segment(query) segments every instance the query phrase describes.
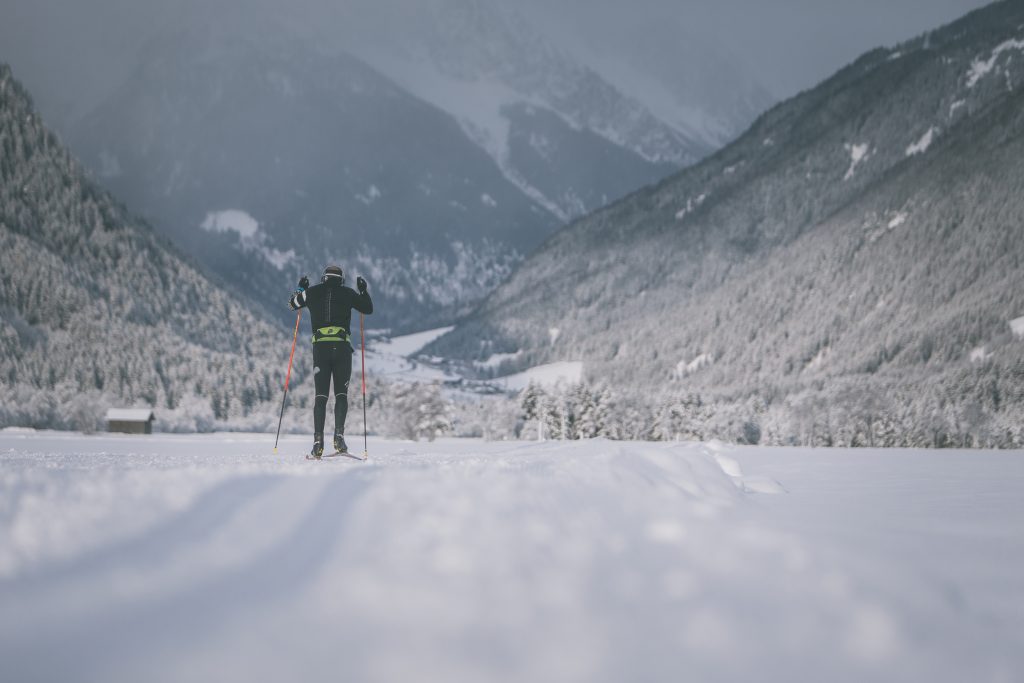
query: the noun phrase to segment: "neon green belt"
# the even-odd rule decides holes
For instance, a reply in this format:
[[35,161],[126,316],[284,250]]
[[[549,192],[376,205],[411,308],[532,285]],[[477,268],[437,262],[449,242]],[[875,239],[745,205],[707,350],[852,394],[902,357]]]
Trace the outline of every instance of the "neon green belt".
[[351,343],[351,337],[345,328],[338,326],[319,327],[316,331],[315,329],[312,339],[312,343],[327,342],[339,342],[343,341]]

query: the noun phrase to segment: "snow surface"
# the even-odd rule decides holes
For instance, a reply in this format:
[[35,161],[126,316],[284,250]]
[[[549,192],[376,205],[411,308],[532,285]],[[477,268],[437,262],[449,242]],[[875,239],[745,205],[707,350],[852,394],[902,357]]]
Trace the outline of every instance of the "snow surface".
[[825,366],[831,352],[830,347],[825,346],[806,364],[805,368],[810,371],[815,371],[819,370]]
[[492,381],[497,385],[509,391],[519,391],[526,388],[531,382],[543,387],[552,387],[562,384],[572,384],[582,382],[583,370],[583,363],[578,361],[561,361],[533,367],[521,372],[498,378]]
[[147,408],[121,409],[111,408],[106,411],[106,420],[119,421],[147,421],[153,418],[154,414],[152,410]]
[[452,325],[379,341],[368,341],[368,350],[383,355],[394,355],[406,357],[416,354],[429,344],[454,329]]
[[457,376],[415,358],[418,353],[431,342],[450,331],[454,328],[449,326],[383,340],[367,339],[367,347],[366,360],[368,373],[372,376],[385,376],[392,381],[421,382],[427,383],[457,381]]
[[237,232],[243,250],[257,252],[266,260],[278,270],[283,270],[295,257],[294,249],[283,251],[266,245],[268,240],[266,233],[260,230],[258,221],[254,217],[243,210],[231,209],[208,213],[201,224],[201,228],[210,232]]
[[[521,372],[481,382],[466,382],[464,378],[441,366],[439,359],[419,356],[420,351],[431,342],[453,329],[449,326],[384,340],[367,340],[367,371],[372,376],[384,376],[393,381],[428,383],[443,383],[482,387],[486,385],[507,391],[519,391],[527,387],[531,382],[547,388],[581,381],[583,372],[583,362],[557,362],[530,368]],[[521,353],[494,354],[486,360],[476,363],[477,367],[496,368],[504,361],[517,359]],[[557,330],[552,329],[552,340],[557,339]]]
[[690,374],[692,374],[712,364],[714,359],[709,353],[702,353],[690,361],[684,360],[680,361],[676,366],[673,375],[675,379],[680,379]]
[[861,144],[845,144],[844,148],[849,152],[851,159],[850,165],[844,177],[844,181],[848,180],[854,177],[856,169],[861,162],[868,156],[869,148],[869,143],[863,143]]
[[1024,512],[1024,453],[736,448],[719,443],[665,444],[606,442],[491,443],[450,440],[427,444],[370,440],[370,460],[304,461],[307,439],[285,438],[277,457],[269,435],[83,435],[0,432],[0,663],[3,680],[202,681],[632,681],[1015,681],[1024,668]]
[[251,238],[255,237],[259,228],[258,222],[253,216],[242,210],[231,209],[222,211],[208,213],[201,225],[203,229],[212,232],[221,232],[234,231],[242,238]]
[[909,216],[908,212],[897,212],[890,220],[888,224],[888,229],[892,230],[904,224]]
[[511,124],[504,111],[512,105],[524,103],[539,107],[545,106],[540,99],[525,95],[498,81],[473,78],[466,80],[440,72],[432,59],[421,56],[412,60],[390,54],[387,50],[374,49],[369,52],[369,61],[383,73],[419,98],[452,115],[469,138],[492,158],[506,179],[530,198],[564,221],[569,219],[568,214],[520,175],[511,164],[509,142]]
[[967,84],[967,88],[974,88],[978,82],[993,70],[998,59],[1002,53],[1015,49],[1024,51],[1024,39],[1011,39],[995,47],[992,51],[988,59],[983,60],[979,57],[974,60],[967,74],[968,79]]
[[988,359],[992,355],[985,346],[979,346],[971,350],[969,354],[969,360],[972,362],[982,362]]
[[1008,322],[1012,331],[1016,336],[1024,338],[1024,317],[1019,317]]
[[695,199],[689,198],[685,207],[676,212],[675,216],[676,220],[682,220],[689,214],[702,205],[707,198],[707,193],[703,193]]
[[907,147],[905,155],[908,157],[927,152],[931,145],[935,136],[939,131],[936,127],[931,127],[918,141]]
[[493,354],[483,361],[475,361],[474,365],[479,368],[490,369],[497,369],[502,363],[515,361],[524,353],[520,350],[513,353],[499,353]]

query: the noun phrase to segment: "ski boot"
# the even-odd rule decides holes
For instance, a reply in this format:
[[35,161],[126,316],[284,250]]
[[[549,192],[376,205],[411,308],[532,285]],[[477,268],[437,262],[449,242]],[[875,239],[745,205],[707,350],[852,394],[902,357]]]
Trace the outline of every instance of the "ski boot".
[[333,444],[336,452],[342,454],[348,454],[348,449],[344,437],[343,433],[335,433],[334,435]]
[[322,433],[318,433],[314,435],[314,443],[310,455],[310,459],[321,459],[324,448],[324,438]]

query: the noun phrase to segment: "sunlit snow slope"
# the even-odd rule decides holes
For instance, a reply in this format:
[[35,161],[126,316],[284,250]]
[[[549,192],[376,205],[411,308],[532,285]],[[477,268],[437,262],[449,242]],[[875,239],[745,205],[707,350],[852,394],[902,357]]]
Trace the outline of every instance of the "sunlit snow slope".
[[549,681],[1018,681],[1024,659],[1024,582],[1018,570],[1024,557],[1024,459],[1017,453],[736,450],[716,444],[404,442],[371,441],[369,463],[340,459],[305,462],[306,440],[288,439],[276,458],[266,435],[126,437],[0,432],[0,679],[7,681]]

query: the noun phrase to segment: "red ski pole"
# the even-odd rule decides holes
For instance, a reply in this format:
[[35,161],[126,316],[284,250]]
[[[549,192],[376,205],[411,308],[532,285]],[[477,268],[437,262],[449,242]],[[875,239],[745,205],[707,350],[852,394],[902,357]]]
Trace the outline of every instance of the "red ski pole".
[[363,410],[364,432],[364,451],[363,458],[365,461],[368,457],[367,436],[366,388],[365,363],[365,352],[364,315],[360,312],[360,331],[361,353],[361,377]]
[[284,388],[284,393],[279,419],[279,423],[275,440],[274,452],[276,455],[278,448],[278,444],[283,418],[290,378],[290,373],[292,366],[296,345],[297,335],[302,314],[301,307],[298,312],[295,329],[293,336],[293,342],[289,359]]

